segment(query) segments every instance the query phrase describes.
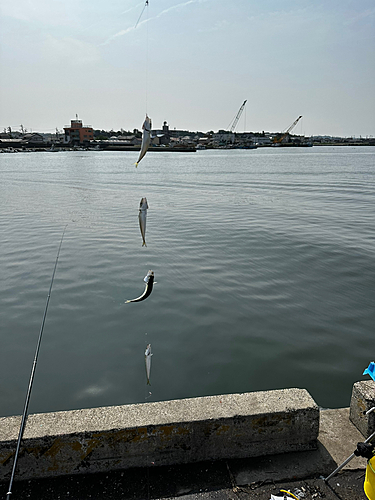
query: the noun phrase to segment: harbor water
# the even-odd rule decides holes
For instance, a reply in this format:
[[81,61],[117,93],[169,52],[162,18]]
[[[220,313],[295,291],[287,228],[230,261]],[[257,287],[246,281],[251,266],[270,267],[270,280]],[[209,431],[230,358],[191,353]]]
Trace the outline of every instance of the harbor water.
[[[255,150],[210,150],[193,153],[149,152],[136,169],[134,165],[138,153],[87,151],[0,154],[0,280],[0,416],[21,414],[60,239],[66,226],[46,320],[29,410],[33,413],[292,387],[306,388],[321,407],[348,407],[353,383],[368,377],[361,374],[374,358],[375,290],[375,147],[315,147],[311,148],[263,148]],[[146,233],[147,247],[143,247],[138,221],[138,209],[141,198],[146,196],[149,204]],[[144,278],[150,269],[154,270],[156,283],[150,296],[144,302],[124,304],[144,292]],[[146,384],[144,349],[149,342],[152,348],[151,387]]]

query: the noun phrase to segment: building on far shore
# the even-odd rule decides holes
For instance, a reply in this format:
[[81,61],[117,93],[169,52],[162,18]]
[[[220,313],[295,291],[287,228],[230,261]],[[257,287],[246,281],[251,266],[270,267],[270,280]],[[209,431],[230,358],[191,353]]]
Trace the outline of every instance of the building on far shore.
[[80,144],[87,144],[93,140],[93,128],[90,126],[83,126],[82,121],[78,119],[78,115],[76,115],[76,119],[71,121],[71,126],[64,127],[65,136],[64,137],[64,143],[69,143],[73,145]]
[[167,147],[170,143],[170,134],[169,127],[166,121],[164,121],[163,124],[162,129],[153,129],[151,133],[152,133],[152,144],[158,146],[162,145]]

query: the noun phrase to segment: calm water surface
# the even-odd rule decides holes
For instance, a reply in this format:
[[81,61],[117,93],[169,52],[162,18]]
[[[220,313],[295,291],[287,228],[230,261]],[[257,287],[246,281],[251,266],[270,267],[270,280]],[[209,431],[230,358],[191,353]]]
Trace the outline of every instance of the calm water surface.
[[[348,406],[353,382],[363,379],[362,372],[374,358],[375,292],[375,148],[314,147],[183,153],[149,153],[136,170],[134,153],[78,152],[0,154],[0,256],[1,276],[0,299],[0,416],[21,413],[60,238],[67,224],[48,312],[29,412],[41,412],[290,387],[307,388],[319,405],[326,407]],[[154,269],[157,283],[150,297],[144,302],[124,305],[124,301],[138,296],[144,291],[143,279],[149,269]],[[143,248],[138,223],[138,205],[142,196],[148,198],[147,248]],[[152,344],[151,388],[146,386],[144,352],[147,342]]]

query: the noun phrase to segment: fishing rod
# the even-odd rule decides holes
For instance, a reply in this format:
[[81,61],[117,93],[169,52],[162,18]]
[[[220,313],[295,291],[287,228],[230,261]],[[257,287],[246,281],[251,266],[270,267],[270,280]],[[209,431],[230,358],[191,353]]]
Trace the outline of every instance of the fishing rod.
[[27,414],[36,367],[40,347],[47,313],[50,298],[56,270],[61,248],[65,232],[67,225],[66,225],[63,231],[58,250],[50,285],[45,308],[38,339],[33,363],[28,386],[21,423],[13,465],[9,486],[6,498],[6,500],[11,500],[13,482],[17,465],[18,457],[21,443],[25,428],[27,418]]
[[[328,477],[324,478],[323,479],[326,484],[333,476],[334,476],[346,465],[354,458],[359,455],[357,455],[354,451],[348,458],[331,473]],[[372,440],[375,436],[375,432],[374,432],[363,442],[366,444],[372,441]],[[367,415],[375,411],[375,407],[373,407],[369,410],[362,413],[365,415]]]

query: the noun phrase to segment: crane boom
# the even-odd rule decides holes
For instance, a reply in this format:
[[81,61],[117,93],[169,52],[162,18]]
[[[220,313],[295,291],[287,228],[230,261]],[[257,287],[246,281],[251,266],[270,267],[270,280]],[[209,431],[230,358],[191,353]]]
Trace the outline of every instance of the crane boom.
[[234,132],[235,129],[240,118],[247,101],[246,99],[241,106],[230,128],[230,132]]
[[282,135],[281,137],[277,138],[275,138],[273,142],[275,143],[279,143],[283,141],[283,140],[291,131],[297,124],[302,117],[302,115],[300,115],[288,128]]
[[295,127],[298,122],[302,117],[302,115],[300,115],[293,123],[286,131],[285,133],[287,134]]

